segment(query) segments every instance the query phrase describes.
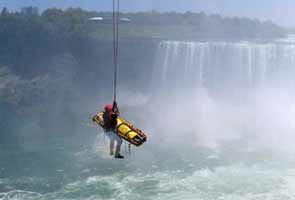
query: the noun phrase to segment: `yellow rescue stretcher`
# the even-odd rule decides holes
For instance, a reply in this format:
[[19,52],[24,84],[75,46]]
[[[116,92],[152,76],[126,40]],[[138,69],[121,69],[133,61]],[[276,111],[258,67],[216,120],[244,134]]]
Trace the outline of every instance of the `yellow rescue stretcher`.
[[[116,129],[119,136],[123,139],[136,146],[139,146],[143,144],[147,139],[147,138],[146,134],[141,131],[142,130],[136,128],[129,122],[118,116],[117,119],[117,124]],[[104,126],[103,116],[103,112],[99,112],[93,117],[93,121],[95,122],[103,128]]]

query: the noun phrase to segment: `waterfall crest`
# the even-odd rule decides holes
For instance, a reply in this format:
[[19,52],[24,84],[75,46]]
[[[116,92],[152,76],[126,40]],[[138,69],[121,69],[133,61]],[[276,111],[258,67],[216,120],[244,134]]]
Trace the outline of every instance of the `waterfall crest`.
[[226,88],[232,88],[236,87],[243,88],[251,88],[265,83],[274,79],[282,72],[294,73],[295,71],[291,66],[295,66],[295,44],[281,43],[277,42],[269,43],[259,43],[241,42],[237,43],[227,42],[191,42],[169,41],[163,41],[159,44],[156,56],[154,69],[153,80],[160,88],[173,86],[194,87],[198,86],[208,89],[220,90]]

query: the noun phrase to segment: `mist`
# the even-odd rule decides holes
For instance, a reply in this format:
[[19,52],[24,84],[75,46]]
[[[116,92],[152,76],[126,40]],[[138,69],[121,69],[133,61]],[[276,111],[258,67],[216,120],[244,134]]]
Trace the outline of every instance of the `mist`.
[[152,84],[156,94],[152,99],[150,104],[151,115],[156,117],[152,124],[157,127],[157,132],[165,135],[165,141],[173,140],[176,146],[192,143],[197,146],[203,145],[215,148],[229,142],[238,142],[250,148],[268,148],[272,150],[283,150],[293,152],[294,114],[294,82],[291,75],[294,71],[291,66],[293,62],[293,44],[282,45],[273,43],[264,44],[230,43],[168,43],[159,44],[160,53],[155,65],[158,82]]

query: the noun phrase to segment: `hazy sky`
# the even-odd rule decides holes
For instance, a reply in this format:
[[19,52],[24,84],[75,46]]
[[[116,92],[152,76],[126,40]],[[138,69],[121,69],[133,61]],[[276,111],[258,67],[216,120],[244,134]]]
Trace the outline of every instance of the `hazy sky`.
[[[191,11],[198,12],[203,11],[206,13],[214,13],[221,14],[225,16],[245,16],[253,18],[265,19],[269,19],[280,25],[289,26],[295,26],[295,0],[121,0],[122,11],[144,11],[148,10],[169,11],[178,11],[182,12],[187,11]],[[90,10],[110,10],[112,7],[112,0],[0,0],[0,7],[6,6],[10,9],[18,9],[24,6],[28,6],[30,5],[37,6],[43,9],[49,7],[57,7],[61,8],[74,7],[81,7]]]

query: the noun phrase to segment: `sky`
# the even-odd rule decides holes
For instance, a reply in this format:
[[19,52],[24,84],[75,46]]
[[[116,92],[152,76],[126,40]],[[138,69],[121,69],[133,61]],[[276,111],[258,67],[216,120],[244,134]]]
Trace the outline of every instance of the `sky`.
[[[153,10],[162,11],[171,11],[186,12],[186,11],[199,12],[203,11],[208,14],[220,14],[224,16],[234,16],[256,18],[262,20],[271,20],[280,25],[288,27],[295,27],[295,4],[295,0],[120,0],[121,4],[121,10],[126,12],[129,11],[133,12],[140,11],[149,11]],[[112,0],[0,0],[0,7],[6,7],[11,10],[17,10],[25,6],[36,6],[42,9],[50,7],[64,8],[73,7],[80,7],[88,10],[107,11],[112,9]]]

